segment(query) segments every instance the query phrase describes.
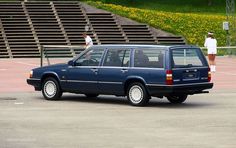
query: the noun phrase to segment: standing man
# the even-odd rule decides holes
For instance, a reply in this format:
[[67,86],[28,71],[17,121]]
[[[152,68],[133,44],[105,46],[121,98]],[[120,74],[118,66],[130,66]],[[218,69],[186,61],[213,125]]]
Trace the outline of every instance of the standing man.
[[207,49],[208,56],[210,68],[211,72],[215,72],[216,70],[216,64],[215,59],[217,52],[217,41],[214,37],[212,32],[208,32],[208,36],[205,41],[204,45]]
[[82,36],[84,37],[85,41],[85,49],[86,49],[94,44],[93,43],[93,42],[90,36],[85,33],[83,33]]

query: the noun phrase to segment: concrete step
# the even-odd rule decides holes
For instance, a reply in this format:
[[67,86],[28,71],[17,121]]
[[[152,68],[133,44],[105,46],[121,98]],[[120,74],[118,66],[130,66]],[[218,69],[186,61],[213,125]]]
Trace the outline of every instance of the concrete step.
[[114,21],[114,22],[116,21],[112,18],[89,18],[90,22],[97,21],[102,21],[100,22],[105,21]]
[[26,44],[36,46],[36,43],[34,42],[30,42],[24,41],[26,42],[9,42],[10,47],[12,45],[16,46],[19,45],[28,45]]
[[20,44],[22,45],[12,45],[9,47],[14,48],[32,48],[37,49],[37,45],[35,44],[24,44],[26,45]]
[[18,36],[14,34],[9,34],[11,35],[7,34],[7,39],[34,39],[34,38],[32,34],[26,35],[25,34],[23,35],[18,34]]
[[146,25],[121,25],[122,28],[128,28],[126,29],[131,28],[148,28],[148,26]]
[[30,14],[31,20],[38,19],[46,19],[44,20],[51,19],[55,19],[55,16],[53,15],[47,15],[37,14],[39,15],[33,14],[35,15]]
[[67,43],[63,42],[54,42],[50,41],[52,42],[42,42],[39,44],[44,45],[67,45]]
[[77,15],[79,14],[75,15],[73,14],[69,15],[65,15],[61,14],[59,15],[60,19],[66,19],[64,20],[68,19],[75,20],[81,20],[79,19],[84,20],[85,18],[85,16],[83,15]]

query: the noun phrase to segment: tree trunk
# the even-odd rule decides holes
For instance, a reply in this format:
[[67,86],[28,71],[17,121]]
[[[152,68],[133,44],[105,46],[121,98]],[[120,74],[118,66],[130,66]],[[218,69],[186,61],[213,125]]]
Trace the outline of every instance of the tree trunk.
[[208,6],[212,6],[212,0],[208,0]]

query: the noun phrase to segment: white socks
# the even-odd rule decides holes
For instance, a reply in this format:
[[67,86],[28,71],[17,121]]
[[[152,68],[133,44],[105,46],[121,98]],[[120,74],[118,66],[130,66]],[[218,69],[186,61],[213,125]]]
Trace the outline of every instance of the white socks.
[[210,65],[210,68],[211,72],[216,72],[216,66],[214,65]]

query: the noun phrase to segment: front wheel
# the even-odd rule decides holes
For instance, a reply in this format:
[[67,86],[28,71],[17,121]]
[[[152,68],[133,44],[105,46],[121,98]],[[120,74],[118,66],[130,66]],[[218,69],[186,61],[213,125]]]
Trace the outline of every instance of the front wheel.
[[127,97],[130,103],[135,106],[143,106],[147,104],[150,98],[150,97],[147,92],[145,86],[144,88],[143,84],[136,82],[137,83],[133,83],[129,85],[127,92]]
[[180,104],[184,102],[186,100],[188,95],[184,94],[185,95],[171,95],[167,96],[167,98],[169,101],[170,102],[174,104]]
[[50,78],[46,78],[43,83],[42,92],[43,95],[45,99],[50,100],[57,100],[62,96],[62,92],[60,88],[60,86],[58,82],[55,78],[49,77]]

